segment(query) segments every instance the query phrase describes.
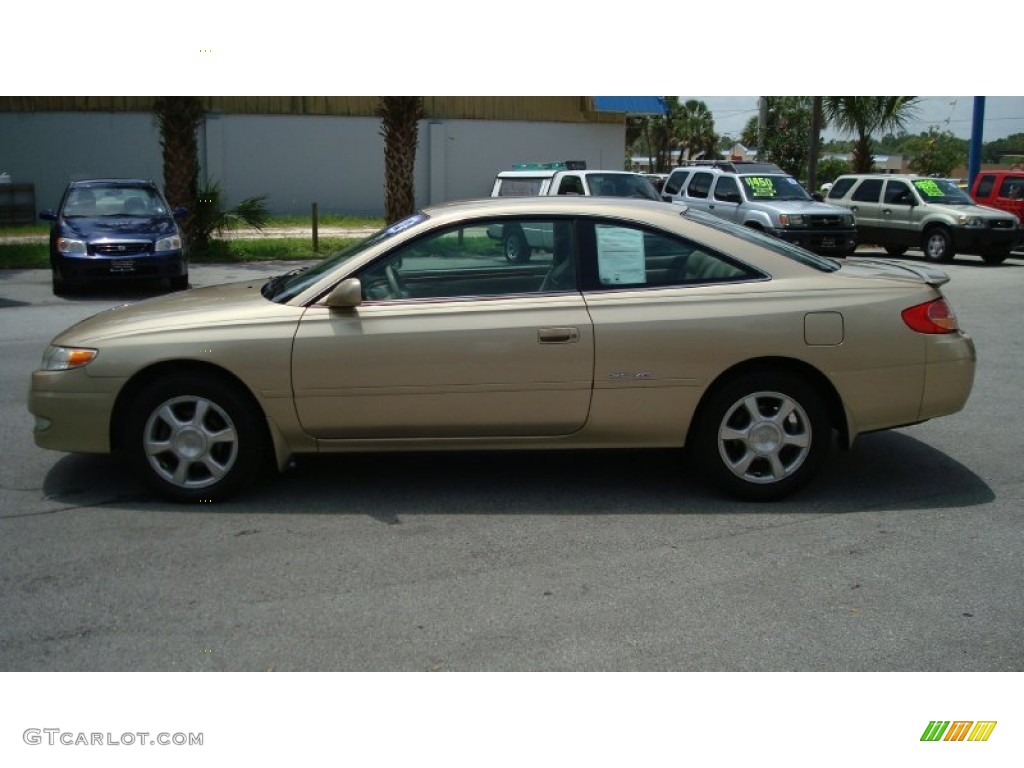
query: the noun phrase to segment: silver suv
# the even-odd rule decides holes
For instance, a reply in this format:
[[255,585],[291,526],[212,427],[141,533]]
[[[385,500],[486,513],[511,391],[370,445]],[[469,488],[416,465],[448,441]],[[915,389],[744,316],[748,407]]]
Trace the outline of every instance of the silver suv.
[[767,163],[711,161],[698,162],[674,168],[663,186],[662,198],[667,201],[699,209],[720,217],[776,236],[787,241],[822,254],[845,256],[853,252],[857,244],[857,230],[854,216],[846,209],[814,200],[794,178],[775,165]]
[[928,260],[950,262],[958,252],[980,255],[987,264],[998,264],[1005,260],[1021,238],[1022,232],[1015,216],[977,204],[951,180],[909,175],[853,174],[838,177],[828,194],[828,201],[850,210],[857,218],[859,241],[883,246],[890,255],[900,256],[909,248],[920,248]]

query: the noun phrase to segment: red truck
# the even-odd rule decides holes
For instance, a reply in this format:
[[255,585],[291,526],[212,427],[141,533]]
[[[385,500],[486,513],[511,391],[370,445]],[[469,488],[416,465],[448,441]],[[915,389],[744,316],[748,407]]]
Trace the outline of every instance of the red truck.
[[1015,214],[1024,226],[1024,170],[981,171],[976,177],[970,193],[971,198],[978,204]]

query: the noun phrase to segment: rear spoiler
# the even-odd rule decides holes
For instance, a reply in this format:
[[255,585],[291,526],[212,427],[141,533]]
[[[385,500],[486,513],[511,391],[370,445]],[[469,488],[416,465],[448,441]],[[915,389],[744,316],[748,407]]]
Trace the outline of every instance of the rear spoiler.
[[949,282],[950,278],[946,272],[938,268],[926,265],[911,265],[892,260],[872,259],[866,259],[858,258],[855,263],[866,264],[873,264],[883,266],[894,267],[902,269],[914,275],[930,285],[938,287]]

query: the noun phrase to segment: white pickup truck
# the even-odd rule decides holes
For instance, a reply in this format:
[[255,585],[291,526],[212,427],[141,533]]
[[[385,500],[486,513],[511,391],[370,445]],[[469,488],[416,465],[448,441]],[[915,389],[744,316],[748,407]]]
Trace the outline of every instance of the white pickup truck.
[[[628,197],[661,201],[660,196],[649,179],[643,174],[626,171],[608,170],[588,170],[580,160],[566,162],[516,165],[513,170],[500,172],[494,181],[491,197],[566,195]],[[494,225],[488,229],[489,236],[502,241],[502,249],[507,261],[523,263],[529,260],[534,249],[550,251],[552,238],[550,227],[513,225]]]

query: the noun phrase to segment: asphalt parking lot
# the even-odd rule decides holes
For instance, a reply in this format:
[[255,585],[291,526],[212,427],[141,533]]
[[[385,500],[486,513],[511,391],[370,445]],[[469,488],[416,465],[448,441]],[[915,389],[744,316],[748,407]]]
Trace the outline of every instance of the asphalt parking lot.
[[[1024,551],[1021,383],[1024,379],[1024,345],[1020,331],[1024,259],[1012,258],[997,268],[964,256],[946,268],[953,280],[944,289],[979,350],[975,389],[964,412],[917,426],[863,437],[850,453],[834,452],[823,474],[800,495],[783,503],[757,507],[723,498],[700,483],[677,451],[532,454],[375,455],[304,460],[251,495],[213,508],[174,505],[152,497],[111,458],[50,453],[34,447],[25,403],[29,377],[49,339],[72,322],[148,292],[134,288],[64,299],[52,296],[47,271],[0,272],[3,364],[0,368],[0,422],[5,447],[0,482],[0,670],[40,670],[652,670],[1019,671],[1024,669]],[[291,268],[281,264],[193,267],[193,285],[262,277]]]

